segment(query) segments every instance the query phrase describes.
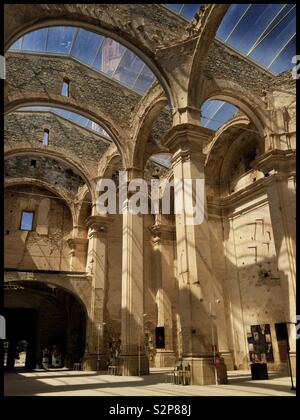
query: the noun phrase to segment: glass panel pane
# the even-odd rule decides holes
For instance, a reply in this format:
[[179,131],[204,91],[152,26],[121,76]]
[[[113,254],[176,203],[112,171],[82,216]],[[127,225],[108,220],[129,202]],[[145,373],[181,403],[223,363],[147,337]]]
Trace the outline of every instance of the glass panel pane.
[[166,4],[166,6],[173,10],[177,12],[179,12],[183,4]]
[[225,40],[228,36],[243,14],[249,6],[249,4],[232,4],[225,15],[219,28],[216,35],[223,40]]
[[246,14],[242,19],[232,34],[228,39],[228,42],[234,47],[245,53],[247,53],[272,20],[279,12],[283,8],[284,4],[256,4],[255,7],[250,7]]
[[210,120],[215,113],[224,105],[224,101],[214,100],[208,100],[202,105],[201,110],[202,117],[201,118],[201,124],[206,127],[207,127],[210,122]]
[[127,50],[124,55],[113,77],[131,87],[134,83],[137,78],[144,64],[139,58],[135,56],[135,54],[128,50]]
[[22,38],[21,38],[15,42],[10,48],[11,49],[17,50],[21,49],[21,44]]
[[33,217],[34,213],[32,212],[23,211],[22,214],[21,222],[21,226],[20,229],[23,230],[32,230],[33,222]]
[[275,56],[280,50],[288,41],[296,31],[296,18],[295,14],[291,14],[284,19],[259,45],[250,55],[253,59],[257,61],[264,66],[268,66],[272,60]]
[[212,116],[213,121],[210,121],[209,125],[207,127],[211,129],[216,130],[233,117],[238,110],[236,107],[228,103],[225,103],[213,117]]
[[65,27],[53,27],[49,29],[47,45],[47,51],[50,52],[56,53],[69,54],[73,38],[77,28]]
[[50,110],[51,110],[57,114],[69,119],[70,115],[70,111],[65,110],[60,108],[50,108]]
[[201,109],[202,114],[201,121],[201,125],[202,125],[213,130],[217,130],[220,127],[226,122],[229,121],[238,110],[236,107],[226,102],[221,101],[217,100],[207,100],[203,105]]
[[111,39],[106,38],[103,43],[98,53],[93,66],[97,69],[107,74],[112,75],[116,69],[119,64],[123,54],[126,48],[117,42]]
[[284,71],[289,70],[294,64],[291,63],[291,60],[294,55],[296,55],[296,38],[294,37],[293,39],[277,58],[270,68],[270,70],[274,72],[275,73],[280,73]]
[[71,55],[76,58],[85,63],[90,65],[93,62],[99,46],[103,39],[103,37],[95,33],[80,29],[78,33],[71,51]]
[[70,119],[75,122],[81,125],[85,126],[87,124],[88,120],[88,119],[78,114],[71,112],[70,111],[69,119]]
[[142,93],[145,93],[150,87],[155,79],[155,77],[151,71],[147,66],[145,66],[141,74],[138,78],[134,86],[134,88]]
[[181,16],[182,15],[188,19],[191,20],[196,12],[199,10],[200,4],[185,4],[181,12]]
[[24,36],[23,46],[22,50],[35,51],[39,52],[45,51],[46,43],[46,38],[48,29],[42,29],[30,33]]

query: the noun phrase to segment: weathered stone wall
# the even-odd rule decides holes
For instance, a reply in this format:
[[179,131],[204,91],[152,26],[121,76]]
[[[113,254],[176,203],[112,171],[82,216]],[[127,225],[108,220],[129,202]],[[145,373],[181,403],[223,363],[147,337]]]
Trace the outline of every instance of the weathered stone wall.
[[18,155],[5,159],[5,172],[6,182],[10,179],[26,177],[35,180],[44,181],[54,186],[59,190],[63,191],[68,196],[76,196],[80,188],[81,188],[85,185],[83,180],[79,175],[75,174],[73,170],[63,163],[47,157],[39,156]]
[[32,146],[41,148],[41,150],[48,148],[43,143],[43,134],[45,129],[49,129],[49,144],[51,148],[55,148],[62,151],[63,153],[76,156],[80,160],[98,162],[100,158],[109,145],[109,143],[90,131],[80,127],[69,121],[63,118],[48,112],[29,112],[14,112],[6,116],[4,122],[4,138],[6,146],[16,148],[21,146],[28,147]]
[[217,79],[222,79],[228,82],[236,82],[245,89],[247,89],[252,92],[261,95],[264,89],[268,90],[269,86],[274,82],[275,77],[269,72],[258,65],[243,57],[230,48],[217,41],[216,41],[211,45],[205,66],[205,70],[208,76]]
[[[5,267],[10,268],[21,268],[27,270],[33,269],[52,270],[60,270],[67,271],[70,267],[70,249],[67,243],[72,231],[72,219],[69,208],[62,201],[46,190],[31,186],[14,186],[5,190],[5,199],[4,222],[5,230],[4,253],[4,259]],[[20,226],[22,210],[35,211],[34,222],[34,231],[24,231],[20,230]],[[43,202],[47,205],[40,206]]]
[[71,58],[66,57],[44,56],[40,54],[16,53],[11,52],[7,54],[6,64],[9,77],[9,95],[11,98],[17,95],[29,95],[32,97],[46,97],[52,95],[60,95],[63,79],[67,77],[70,82],[69,87],[70,92],[69,97],[60,97],[60,99],[66,103],[76,103],[81,109],[92,110],[95,114],[100,113],[106,116],[108,120],[114,120],[116,127],[122,127],[127,126],[128,118],[131,111],[141,99],[140,95],[121,85],[117,82],[93,70]]
[[224,236],[226,252],[226,262],[225,287],[229,297],[229,313],[227,317],[232,319],[231,324],[234,345],[235,359],[238,367],[246,367],[249,362],[247,339],[251,325],[270,324],[275,367],[279,369],[280,365],[275,329],[275,323],[285,322],[289,319],[290,313],[288,293],[288,287],[286,275],[278,270],[276,252],[267,196],[262,193],[261,194],[236,210],[233,215],[223,222],[224,226]]

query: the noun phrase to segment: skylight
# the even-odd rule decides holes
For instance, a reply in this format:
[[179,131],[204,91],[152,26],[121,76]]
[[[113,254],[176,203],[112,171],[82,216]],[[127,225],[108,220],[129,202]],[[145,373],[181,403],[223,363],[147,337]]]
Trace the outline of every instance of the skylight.
[[28,107],[23,107],[18,109],[17,111],[31,111],[51,112],[58,115],[63,117],[83,127],[91,130],[102,136],[106,137],[106,138],[111,140],[111,138],[104,128],[95,122],[89,119],[71,111],[65,110],[60,108],[41,106],[32,106]]
[[[229,8],[220,25],[217,32],[216,37],[251,58],[264,67],[277,74],[292,68],[293,65],[291,61],[292,57],[296,54],[296,4],[257,4],[232,4]],[[200,4],[166,4],[166,6],[184,17],[188,20],[192,19],[194,14],[199,8]]]
[[59,26],[39,30],[29,33],[22,37],[11,46],[10,51],[22,51],[64,55],[72,57],[97,71],[101,72],[142,95],[148,90],[156,78],[152,72],[139,57],[119,43],[111,39],[86,30],[73,27],[68,27]]
[[208,100],[203,103],[201,110],[201,125],[205,127],[213,130],[217,130],[224,124],[232,118],[239,110],[238,108],[229,103],[223,101],[217,100]]

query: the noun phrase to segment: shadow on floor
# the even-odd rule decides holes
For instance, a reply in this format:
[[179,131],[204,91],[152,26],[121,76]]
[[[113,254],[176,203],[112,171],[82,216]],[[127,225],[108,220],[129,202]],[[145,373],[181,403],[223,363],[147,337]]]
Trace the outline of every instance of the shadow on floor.
[[[72,374],[71,371],[62,370],[60,375],[51,375],[52,371],[48,373],[47,371],[27,371],[18,369],[14,372],[10,372],[5,375],[4,386],[6,396],[19,395],[25,396],[48,393],[55,393],[75,391],[100,391],[105,394],[105,388],[138,388],[142,389],[151,386],[160,384],[168,387],[165,382],[166,374],[169,370],[162,372],[154,372],[147,376],[133,377],[129,380],[124,379],[118,380],[122,377],[111,377],[110,375],[100,374],[97,372]],[[215,388],[221,388],[227,391],[232,390],[233,397],[237,391],[237,387],[243,387],[238,391],[248,392],[252,395],[257,394],[261,395],[261,392],[255,392],[254,388],[277,391],[292,395],[295,395],[295,391],[291,391],[289,386],[285,384],[271,382],[270,384],[267,380],[261,381],[252,381],[249,373],[229,375],[228,381],[228,385],[211,385],[213,396]],[[69,379],[75,380],[76,378],[87,379],[95,378],[95,383],[90,383],[72,384],[68,383]],[[284,378],[282,375],[274,373],[269,375],[270,379]],[[163,389],[161,395],[169,395],[168,389]],[[26,373],[36,374],[36,376],[22,376]],[[54,380],[55,384],[44,383],[48,380]],[[176,385],[170,385],[175,387],[179,390],[182,386]],[[121,395],[115,394],[109,390],[108,395]],[[181,389],[188,391],[188,386]],[[110,382],[113,378],[117,382]],[[199,385],[199,394],[201,388]],[[174,395],[174,391],[170,394]],[[59,370],[54,371],[59,373]]]

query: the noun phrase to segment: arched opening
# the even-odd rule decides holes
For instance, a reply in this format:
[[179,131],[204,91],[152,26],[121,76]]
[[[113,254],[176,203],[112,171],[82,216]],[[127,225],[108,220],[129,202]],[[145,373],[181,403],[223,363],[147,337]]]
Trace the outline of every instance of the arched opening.
[[[79,298],[65,289],[45,282],[30,281],[5,282],[4,295],[5,306],[4,313],[6,320],[7,334],[6,336],[4,362],[7,369],[21,368],[30,369],[45,367],[54,368],[64,367],[71,368],[74,363],[79,363],[84,353],[86,328],[86,313],[83,304]],[[48,349],[48,356],[44,356],[47,354],[46,349]]]
[[9,51],[32,52],[68,56],[114,79],[142,95],[148,90],[156,78],[147,65],[133,52],[120,43],[112,39],[91,31],[82,28],[69,26],[53,26],[47,28],[39,29],[28,33],[20,38],[11,46]]

